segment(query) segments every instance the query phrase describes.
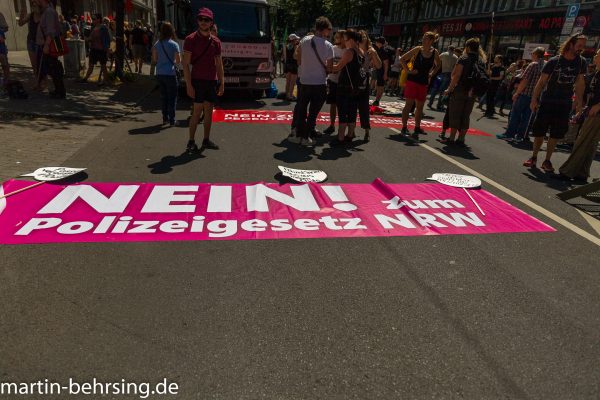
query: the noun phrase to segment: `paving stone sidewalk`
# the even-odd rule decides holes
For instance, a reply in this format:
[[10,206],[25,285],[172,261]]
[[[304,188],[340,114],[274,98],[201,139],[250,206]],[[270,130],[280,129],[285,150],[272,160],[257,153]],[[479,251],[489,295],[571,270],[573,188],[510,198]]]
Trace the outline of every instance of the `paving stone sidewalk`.
[[[136,111],[139,104],[142,100],[156,89],[157,85],[153,77],[149,76],[149,66],[145,65],[144,74],[135,76],[135,82],[121,83],[113,85],[99,86],[95,82],[100,67],[95,68],[95,73],[89,83],[81,83],[72,78],[66,78],[65,82],[67,89],[67,99],[63,100],[50,99],[47,92],[41,93],[33,90],[34,78],[28,55],[26,51],[9,52],[9,61],[11,65],[11,79],[16,79],[22,81],[29,95],[29,100],[12,100],[4,93],[0,92],[0,119],[18,115],[38,116],[56,119],[73,120],[89,119],[112,120]],[[50,78],[49,84],[51,88]]]

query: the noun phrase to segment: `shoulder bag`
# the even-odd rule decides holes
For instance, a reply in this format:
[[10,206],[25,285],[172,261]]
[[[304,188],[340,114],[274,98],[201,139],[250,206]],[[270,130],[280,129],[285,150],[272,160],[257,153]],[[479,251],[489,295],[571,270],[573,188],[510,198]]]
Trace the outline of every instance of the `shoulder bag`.
[[181,71],[177,68],[177,66],[168,54],[164,45],[163,41],[158,40],[160,41],[159,42],[165,55],[169,61],[173,66],[174,67],[177,79],[180,80],[182,76],[180,75],[182,75]]

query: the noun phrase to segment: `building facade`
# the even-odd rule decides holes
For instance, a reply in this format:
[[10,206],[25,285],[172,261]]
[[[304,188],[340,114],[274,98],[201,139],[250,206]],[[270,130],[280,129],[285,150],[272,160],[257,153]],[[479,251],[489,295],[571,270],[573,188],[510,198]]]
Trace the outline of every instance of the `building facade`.
[[[423,32],[434,31],[440,34],[438,46],[444,49],[451,45],[462,47],[466,39],[479,36],[485,49],[491,49],[496,54],[502,54],[511,59],[520,58],[526,43],[548,44],[551,52],[555,52],[558,46],[568,6],[576,2],[572,0],[465,0],[455,6],[440,6],[436,1],[424,0],[415,8],[406,7],[406,0],[391,0],[388,13],[384,20],[383,33],[390,43],[406,48],[413,42],[418,43]],[[593,10],[600,7],[600,0],[581,0],[578,14],[573,28],[589,35],[587,53],[598,47],[600,32],[594,33],[591,27]]]
[[[27,25],[19,27],[18,22],[22,9],[26,13],[31,13],[31,7],[30,0],[0,0],[0,11],[5,17],[9,26],[9,30],[6,35],[7,44],[10,51],[21,50],[26,50]],[[57,11],[69,18],[75,15],[89,17],[95,13],[101,13],[103,16],[112,17],[116,16],[116,0],[55,0]],[[125,13],[125,19],[131,21],[140,20],[153,26],[156,24],[156,0],[131,0],[131,6],[130,11]]]

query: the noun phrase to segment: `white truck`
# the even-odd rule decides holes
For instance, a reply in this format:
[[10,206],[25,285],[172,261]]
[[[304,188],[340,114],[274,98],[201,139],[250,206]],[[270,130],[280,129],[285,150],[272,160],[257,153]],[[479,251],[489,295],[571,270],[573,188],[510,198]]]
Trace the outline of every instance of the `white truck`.
[[269,7],[266,0],[166,0],[165,5],[165,20],[173,22],[177,36],[181,40],[198,28],[196,16],[200,8],[206,7],[212,10],[218,30],[217,35],[222,44],[222,54],[224,67],[226,91],[236,90],[250,92],[255,99],[261,97],[265,89],[269,89],[271,85],[273,68],[272,53],[272,40]]

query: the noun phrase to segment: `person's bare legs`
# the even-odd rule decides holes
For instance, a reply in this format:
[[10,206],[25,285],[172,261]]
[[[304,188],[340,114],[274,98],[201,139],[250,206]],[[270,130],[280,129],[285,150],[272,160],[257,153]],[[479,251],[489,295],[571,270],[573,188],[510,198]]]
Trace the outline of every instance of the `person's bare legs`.
[[213,103],[207,102],[206,101],[203,103],[204,117],[203,123],[204,127],[204,139],[209,139],[212,125]]
[[109,81],[108,71],[107,68],[106,64],[102,65],[101,63],[101,71],[100,75],[98,79],[98,84],[101,84],[101,82],[100,78],[103,77],[103,83],[108,83]]
[[384,91],[384,86],[377,86],[376,89],[376,100],[374,101],[378,102],[380,101],[383,95]]
[[286,95],[286,99],[289,99],[291,96],[291,73],[288,72],[286,75],[286,86],[285,91]]
[[36,80],[37,82],[38,74],[37,56],[36,52],[29,51],[28,53],[30,61],[33,71]]
[[420,129],[420,125],[422,118],[423,114],[423,110],[425,102],[416,100],[416,104],[415,117],[415,129]]
[[406,102],[402,112],[402,125],[403,129],[408,127],[407,126],[409,116],[409,114],[416,100],[412,99],[406,99]]
[[88,69],[83,80],[88,80],[93,72],[94,68],[94,66],[90,61]]
[[532,158],[537,159],[538,155],[539,152],[544,142],[544,137],[542,136],[538,137],[534,137],[533,149],[532,154]]
[[201,113],[204,108],[204,103],[194,103],[193,106],[193,110],[192,115],[189,121],[189,140],[194,141],[195,137],[197,126],[199,122]]
[[330,104],[330,127],[334,129],[335,125],[335,121],[337,116],[337,108],[336,104]]
[[355,133],[356,123],[346,125],[348,126],[348,137],[351,139],[355,138]]
[[458,128],[450,128],[450,135],[447,140],[450,141],[454,141],[456,137],[457,129]]
[[547,142],[546,151],[546,155],[545,159],[546,161],[550,161],[552,155],[555,150],[558,140],[558,139],[553,138],[549,138]]
[[338,141],[342,142],[344,141],[347,125],[346,123],[340,123],[338,127]]
[[467,130],[465,129],[461,130],[460,129],[458,141],[464,143],[465,138],[467,133]]

